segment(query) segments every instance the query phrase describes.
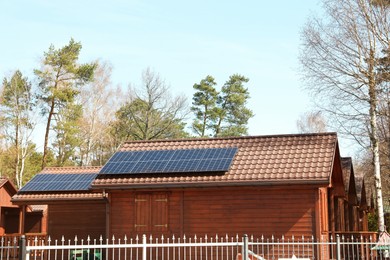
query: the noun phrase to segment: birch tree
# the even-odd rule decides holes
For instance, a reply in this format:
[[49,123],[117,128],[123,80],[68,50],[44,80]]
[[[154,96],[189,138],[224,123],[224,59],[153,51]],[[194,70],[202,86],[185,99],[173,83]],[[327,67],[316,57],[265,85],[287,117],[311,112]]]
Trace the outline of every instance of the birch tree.
[[10,144],[8,148],[9,155],[12,163],[13,178],[15,178],[17,187],[22,187],[25,181],[26,161],[33,149],[32,141],[32,134],[35,125],[33,115],[33,110],[35,106],[34,98],[32,94],[31,84],[26,77],[24,77],[20,71],[16,71],[10,79],[5,78],[2,85],[0,100],[0,110],[2,114],[1,123],[6,138]]
[[95,164],[102,165],[104,162],[117,148],[111,141],[111,137],[109,133],[110,129],[110,123],[115,119],[115,113],[123,102],[123,96],[118,88],[113,88],[111,80],[111,74],[112,68],[110,64],[101,61],[97,63],[97,67],[95,71],[93,81],[82,89],[80,95],[80,100],[83,110],[81,130],[80,134],[83,141],[80,147],[79,153],[80,159],[80,165],[90,165]]
[[315,17],[309,19],[302,33],[302,48],[300,59],[304,79],[310,92],[316,100],[318,105],[332,117],[341,133],[351,136],[361,145],[369,147],[372,153],[374,169],[378,215],[379,231],[384,231],[384,219],[379,148],[380,142],[378,131],[378,105],[384,90],[384,85],[378,79],[378,60],[383,57],[382,51],[389,48],[389,8],[385,0],[379,0],[374,2],[367,0],[324,0],[323,4],[325,12],[325,18]]

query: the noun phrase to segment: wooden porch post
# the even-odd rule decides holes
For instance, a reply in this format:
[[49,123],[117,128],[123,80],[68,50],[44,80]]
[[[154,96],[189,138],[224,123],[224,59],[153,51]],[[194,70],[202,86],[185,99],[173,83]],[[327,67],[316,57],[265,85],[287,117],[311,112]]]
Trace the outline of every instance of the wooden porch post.
[[332,189],[330,189],[330,198],[329,202],[330,205],[329,212],[330,210],[329,214],[330,220],[329,218],[330,224],[330,231],[333,236],[335,233],[335,213],[334,200],[335,202],[334,190]]
[[25,217],[26,209],[26,205],[22,205],[20,208],[19,221],[19,233],[22,234],[24,233],[25,227]]
[[106,233],[105,237],[108,238],[110,237],[111,217],[110,219],[111,211],[111,198],[110,194],[106,194],[104,191],[104,193],[106,197],[106,213],[106,226],[105,231],[106,229]]

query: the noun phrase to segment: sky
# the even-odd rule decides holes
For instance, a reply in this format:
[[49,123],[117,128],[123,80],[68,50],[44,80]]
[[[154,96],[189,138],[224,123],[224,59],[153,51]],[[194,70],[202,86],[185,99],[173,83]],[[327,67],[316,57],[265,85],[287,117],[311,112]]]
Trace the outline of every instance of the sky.
[[242,74],[250,79],[246,86],[251,96],[248,105],[255,115],[249,122],[249,135],[289,134],[297,132],[296,122],[302,114],[314,108],[300,78],[298,57],[300,48],[300,33],[309,16],[321,9],[318,0],[292,0],[271,1],[253,0],[235,1],[205,0],[189,1],[169,0],[161,1],[115,0],[111,1],[91,0],[16,0],[12,1],[0,0],[0,76],[3,77],[18,69],[29,78],[33,78],[33,68],[39,68],[39,61],[52,43],[57,49],[67,44],[72,37],[83,45],[80,58],[83,63],[99,59],[109,62],[113,66],[112,81],[126,88],[129,84],[140,85],[142,71],[149,67],[160,75],[170,86],[172,94],[185,94],[190,105],[193,93],[193,85],[208,75],[214,76],[219,88],[233,74]]

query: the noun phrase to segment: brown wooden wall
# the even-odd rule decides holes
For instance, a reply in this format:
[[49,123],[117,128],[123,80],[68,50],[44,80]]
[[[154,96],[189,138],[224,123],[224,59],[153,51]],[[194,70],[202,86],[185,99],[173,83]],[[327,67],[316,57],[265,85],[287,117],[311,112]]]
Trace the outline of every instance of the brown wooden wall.
[[0,205],[3,206],[14,206],[11,202],[11,198],[14,194],[9,191],[9,190],[4,186],[0,188]]
[[43,233],[42,230],[42,228],[43,212],[26,212],[24,229],[24,233]]
[[67,239],[73,239],[77,235],[78,239],[86,239],[88,235],[93,239],[94,238],[98,239],[102,235],[104,239],[106,227],[106,204],[103,202],[85,202],[77,203],[74,202],[70,204],[56,204],[48,205],[48,234],[54,239],[59,239],[63,236]]
[[[271,236],[292,235],[307,236],[316,235],[316,229],[318,225],[316,218],[315,210],[318,205],[318,188],[306,186],[295,188],[291,186],[283,187],[246,187],[183,189],[178,189],[167,191],[119,191],[110,193],[110,216],[109,220],[110,234],[117,236],[143,234],[190,235],[201,235],[205,234],[212,235],[235,235],[250,234]],[[140,215],[139,202],[144,203],[152,194],[167,194],[167,208],[164,210],[164,205],[156,206]],[[152,216],[159,212],[164,213],[167,209],[167,229],[163,228],[163,217],[155,221]],[[161,195],[159,201],[162,202]],[[143,215],[146,219],[142,220]],[[141,225],[143,229],[139,229]]]

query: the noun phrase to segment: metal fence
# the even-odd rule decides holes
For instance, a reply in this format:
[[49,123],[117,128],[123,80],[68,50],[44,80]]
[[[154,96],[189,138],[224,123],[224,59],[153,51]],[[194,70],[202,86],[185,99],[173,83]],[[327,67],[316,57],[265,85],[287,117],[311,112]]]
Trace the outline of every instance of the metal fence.
[[1,242],[0,253],[1,259],[56,260],[60,259],[95,260],[111,259],[124,260],[138,259],[149,260],[155,259],[168,260],[217,260],[228,259],[232,260],[251,259],[269,260],[302,259],[390,259],[388,249],[390,245],[376,249],[376,242],[368,237],[348,237],[341,236],[326,238],[322,238],[317,240],[312,237],[282,237],[278,238],[272,237],[268,238],[262,237],[257,238],[252,236],[237,236],[231,237],[227,236],[177,237],[155,237],[143,235],[144,236],[131,238],[126,237],[118,238],[114,236],[109,239],[85,239],[75,238],[71,240],[62,239],[53,241],[49,238],[37,237],[33,239],[27,239],[23,235],[19,241],[9,241],[5,243]]

